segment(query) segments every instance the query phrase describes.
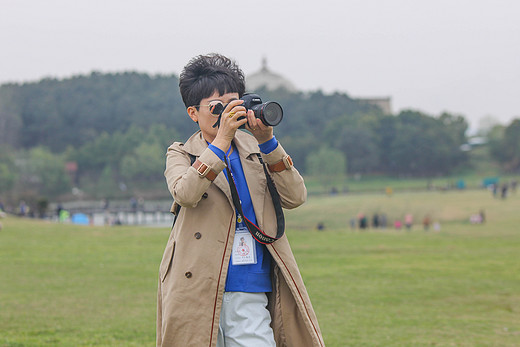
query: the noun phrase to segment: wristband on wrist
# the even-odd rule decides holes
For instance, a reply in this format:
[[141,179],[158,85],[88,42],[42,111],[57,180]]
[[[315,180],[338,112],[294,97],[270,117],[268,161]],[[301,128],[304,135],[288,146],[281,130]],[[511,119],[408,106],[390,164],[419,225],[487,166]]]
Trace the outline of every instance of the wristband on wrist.
[[211,168],[211,167],[197,159],[192,166],[194,167],[201,178],[206,178],[211,181],[215,181],[214,180],[217,176],[217,175]]
[[270,172],[282,172],[282,171],[291,169],[293,166],[293,162],[290,156],[286,155],[284,158],[276,163],[268,165]]

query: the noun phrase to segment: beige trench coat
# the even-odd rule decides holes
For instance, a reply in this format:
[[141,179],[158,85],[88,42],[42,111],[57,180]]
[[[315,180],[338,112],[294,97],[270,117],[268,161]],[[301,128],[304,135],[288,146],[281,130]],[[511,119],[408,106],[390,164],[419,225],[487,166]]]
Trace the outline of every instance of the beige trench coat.
[[[159,278],[157,319],[157,346],[215,346],[219,329],[219,319],[228,268],[233,242],[236,219],[228,182],[223,172],[225,165],[208,147],[199,130],[185,144],[175,143],[168,148],[165,175],[169,189],[175,201],[172,211],[177,203],[182,207],[169,239],[160,265]],[[285,235],[267,247],[273,259],[273,292],[268,294],[273,329],[277,346],[324,346],[318,322],[287,239]],[[276,233],[276,221],[274,208],[267,186],[265,175],[256,153],[260,153],[257,142],[252,136],[238,130],[234,142],[238,150],[250,192],[258,224],[263,231],[274,237]],[[294,208],[306,201],[306,189],[302,178],[296,169],[292,168],[272,175],[281,197],[283,208]],[[218,175],[213,182],[202,176],[192,167],[188,153],[197,157],[200,161],[209,165]],[[264,162],[271,165],[281,160],[286,154],[280,144],[273,152],[263,156]]]

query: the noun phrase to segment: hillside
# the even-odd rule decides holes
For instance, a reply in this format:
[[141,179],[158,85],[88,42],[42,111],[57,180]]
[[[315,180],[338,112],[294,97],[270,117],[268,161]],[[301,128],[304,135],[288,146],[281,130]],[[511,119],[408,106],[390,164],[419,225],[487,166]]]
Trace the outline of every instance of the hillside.
[[[162,179],[165,148],[174,141],[185,141],[198,127],[187,116],[179,94],[177,76],[150,75],[133,72],[106,74],[93,72],[89,75],[77,76],[61,80],[47,79],[31,83],[1,85],[0,93],[0,193],[15,199],[24,196],[53,198],[68,193],[73,186],[90,197],[110,197],[116,195],[132,195],[135,187],[154,187],[154,183]],[[304,174],[317,177],[320,182],[325,183],[351,176],[376,174],[394,177],[437,177],[471,169],[468,153],[460,149],[466,142],[467,121],[460,115],[445,114],[434,116],[407,109],[395,115],[386,115],[377,107],[351,98],[345,93],[324,94],[320,91],[308,93],[291,93],[282,89],[275,92],[258,90],[264,101],[278,101],[284,109],[284,120],[275,130],[276,136],[291,155],[299,170]],[[495,137],[500,141],[502,132]]]

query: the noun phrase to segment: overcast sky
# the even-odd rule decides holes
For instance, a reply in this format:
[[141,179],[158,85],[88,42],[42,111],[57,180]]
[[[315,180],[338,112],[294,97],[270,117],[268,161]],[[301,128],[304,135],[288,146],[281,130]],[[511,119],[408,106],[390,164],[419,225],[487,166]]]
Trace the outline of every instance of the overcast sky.
[[260,1],[156,0],[141,1],[133,0],[0,0],[0,83],[34,81],[44,77],[66,77],[93,71],[114,72],[132,70],[151,73],[179,73],[190,58],[201,53],[220,52],[236,59],[247,75],[260,69],[262,57],[267,58],[270,69],[283,75],[303,90],[342,91],[354,97],[391,96],[394,112],[407,108],[418,109],[435,116],[445,111],[464,115],[475,127],[483,116],[492,116],[505,125],[513,118],[520,118],[520,0],[323,0],[319,1],[267,0]]

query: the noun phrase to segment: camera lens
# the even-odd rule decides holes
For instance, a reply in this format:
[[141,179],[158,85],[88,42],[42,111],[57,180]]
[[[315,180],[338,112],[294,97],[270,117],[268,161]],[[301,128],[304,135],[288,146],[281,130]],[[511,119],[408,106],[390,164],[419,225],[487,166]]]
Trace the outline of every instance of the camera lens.
[[281,106],[276,102],[266,102],[263,106],[261,110],[261,119],[265,124],[270,126],[274,126],[278,125],[281,121],[283,117],[283,111]]

